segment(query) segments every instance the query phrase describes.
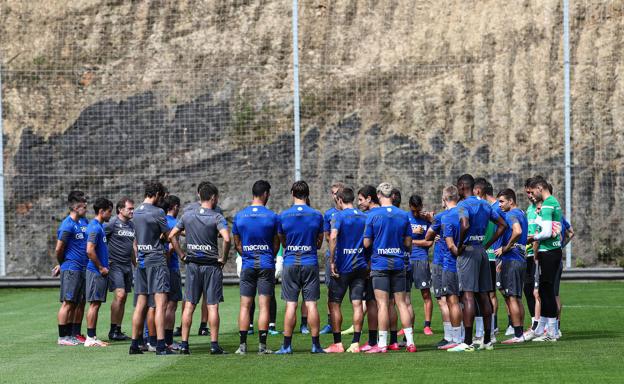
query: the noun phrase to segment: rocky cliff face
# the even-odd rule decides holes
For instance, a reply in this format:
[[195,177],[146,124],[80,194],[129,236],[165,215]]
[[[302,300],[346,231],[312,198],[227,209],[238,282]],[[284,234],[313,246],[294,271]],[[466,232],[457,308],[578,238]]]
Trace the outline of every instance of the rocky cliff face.
[[[247,202],[251,184],[258,178],[267,178],[274,186],[271,206],[278,211],[288,204],[288,190],[293,177],[291,1],[87,1],[34,3],[9,0],[0,5],[0,52],[2,80],[7,223],[8,272],[14,274],[44,274],[51,263],[55,229],[65,213],[63,198],[71,188],[82,188],[90,195],[116,199],[125,193],[140,199],[142,180],[159,177],[186,202],[193,199],[197,182],[211,179],[221,187],[221,204],[230,217]],[[390,180],[402,189],[405,201],[412,192],[422,194],[429,208],[438,210],[440,189],[464,172],[485,176],[499,189],[508,186],[520,191],[525,178],[539,172],[554,182],[555,194],[563,204],[563,120],[562,11],[559,1],[483,2],[390,0],[381,2],[355,1],[301,1],[300,24],[302,152],[303,177],[312,184],[312,204],[321,210],[330,207],[327,185],[338,179],[356,186]],[[597,263],[598,249],[617,246],[616,234],[623,229],[620,206],[623,192],[623,84],[617,75],[622,65],[622,5],[588,1],[571,9],[573,160],[573,224],[577,233],[574,256],[586,263]]]

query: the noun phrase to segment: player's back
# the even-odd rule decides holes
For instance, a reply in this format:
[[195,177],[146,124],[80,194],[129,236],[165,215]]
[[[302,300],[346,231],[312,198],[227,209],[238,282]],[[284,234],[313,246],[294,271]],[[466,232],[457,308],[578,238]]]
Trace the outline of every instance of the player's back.
[[323,230],[323,217],[320,212],[306,205],[294,205],[281,213],[279,217],[279,232],[286,237],[286,245],[284,255],[284,265],[318,265],[317,254],[317,239],[319,235]]
[[277,233],[278,217],[273,211],[263,206],[249,206],[238,212],[234,217],[232,229],[233,234],[240,237],[242,245],[242,251],[243,268],[253,268],[256,261],[260,263],[260,268],[273,268],[273,239]]
[[353,208],[347,208],[335,214],[332,226],[332,229],[338,230],[335,255],[336,263],[339,272],[350,272],[357,268],[366,268],[366,259],[363,247],[363,241],[364,231],[366,224],[366,215],[357,209]]

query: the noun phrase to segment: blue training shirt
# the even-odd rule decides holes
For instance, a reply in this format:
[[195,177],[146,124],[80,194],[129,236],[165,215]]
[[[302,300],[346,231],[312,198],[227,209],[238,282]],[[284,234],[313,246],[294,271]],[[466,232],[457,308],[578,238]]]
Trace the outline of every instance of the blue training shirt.
[[405,211],[393,206],[383,206],[373,210],[368,214],[365,229],[364,237],[372,240],[371,267],[372,270],[400,270],[405,268],[405,257],[404,237],[411,237],[411,227]]
[[367,268],[367,259],[364,252],[363,239],[367,216],[359,210],[354,208],[347,208],[334,214],[331,227],[339,232],[336,240],[335,259],[336,268],[338,273],[348,273],[358,269],[363,269]]
[[[498,201],[494,201],[490,206],[499,216],[503,217],[503,212],[501,209]],[[490,248],[494,250],[498,249],[499,248],[503,245],[502,240],[502,236],[501,236],[494,242]]]
[[[417,219],[410,211],[409,215],[409,219],[411,228],[412,238],[414,240],[424,240],[428,229],[430,227],[430,223],[428,220],[418,217]],[[412,251],[410,257],[410,262],[419,261],[428,261],[428,253],[429,247],[425,247],[417,246],[412,245]],[[422,229],[422,234],[417,234],[415,233],[419,228]]]
[[275,259],[273,251],[273,242],[274,238],[277,234],[279,221],[276,213],[269,209],[263,206],[249,206],[238,212],[233,218],[232,234],[239,236],[242,244],[242,269],[275,269]]
[[566,232],[567,231],[570,229],[571,225],[563,215],[562,214],[561,221],[561,241],[562,247],[563,249],[563,244],[565,244]]
[[[460,213],[461,209],[458,207],[454,207],[446,211],[446,214],[442,218],[442,236],[443,240],[448,237],[452,238],[455,245],[459,246],[460,230]],[[455,256],[449,250],[445,255],[443,266],[443,270],[453,272],[457,272],[457,264]]]
[[317,245],[317,239],[319,235],[323,233],[323,217],[320,212],[306,205],[293,205],[292,207],[282,212],[279,216],[278,232],[286,237],[284,253],[284,266],[299,265],[309,265],[318,266]]
[[[92,219],[89,223],[87,229],[87,238],[89,243],[95,244],[95,250],[98,260],[102,266],[108,268],[109,264],[109,257],[106,234],[103,226],[97,219]],[[100,274],[99,270],[93,262],[89,259],[87,266],[87,270],[95,273]]]
[[524,212],[520,208],[515,208],[505,213],[502,214],[508,226],[507,228],[501,237],[501,247],[507,245],[512,235],[512,228],[513,224],[520,224],[522,230],[522,234],[510,251],[502,255],[502,261],[509,261],[514,260],[521,261],[525,261],[526,246],[528,234],[528,221]]
[[[341,211],[334,207],[330,207],[327,211],[326,210],[323,216],[323,232],[329,233],[331,231],[332,227],[332,220],[337,213]],[[329,246],[328,248],[325,254],[326,254],[326,258],[329,259]]]
[[479,199],[475,196],[469,196],[458,203],[457,207],[459,211],[460,218],[468,217],[470,226],[467,232],[464,244],[469,245],[480,245],[484,238],[488,223],[490,220],[496,222],[500,216],[490,205],[486,200]]
[[442,217],[446,214],[446,210],[434,215],[433,220],[430,227],[432,231],[439,235],[439,239],[434,242],[433,260],[432,264],[443,266],[444,261],[445,253],[449,251],[442,235],[442,230],[441,225]]
[[[177,254],[174,250],[169,259],[168,264],[168,268],[172,271],[180,271],[179,258]],[[177,219],[170,215],[166,215],[167,226],[170,231],[174,229],[177,223]],[[171,246],[169,243],[165,243],[165,250],[168,251]]]
[[74,221],[69,214],[61,223],[57,232],[57,239],[61,241],[65,244],[64,255],[64,260],[61,266],[61,271],[84,271],[88,263],[88,258],[86,252],[87,238],[86,234],[88,225],[88,221],[84,218],[79,218],[78,221]]

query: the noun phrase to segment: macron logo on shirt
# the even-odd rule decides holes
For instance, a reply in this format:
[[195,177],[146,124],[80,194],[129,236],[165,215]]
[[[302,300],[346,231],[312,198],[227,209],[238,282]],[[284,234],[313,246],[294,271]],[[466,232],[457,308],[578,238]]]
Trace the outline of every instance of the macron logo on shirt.
[[266,245],[247,245],[243,246],[243,251],[251,252],[256,251],[268,251],[270,250],[268,245],[264,244]]
[[346,255],[351,255],[364,252],[363,251],[363,248],[356,248],[352,249],[343,249],[343,254]]
[[210,245],[204,244],[187,244],[187,248],[190,250],[207,252],[212,250],[212,248]]
[[397,248],[381,248],[377,249],[377,254],[382,255],[402,254],[403,252],[401,249]]
[[287,250],[293,252],[308,252],[312,251],[312,247],[308,245],[304,245],[298,246],[289,245],[288,247],[287,245]]
[[152,251],[153,249],[152,245],[137,245],[138,250],[141,251]]

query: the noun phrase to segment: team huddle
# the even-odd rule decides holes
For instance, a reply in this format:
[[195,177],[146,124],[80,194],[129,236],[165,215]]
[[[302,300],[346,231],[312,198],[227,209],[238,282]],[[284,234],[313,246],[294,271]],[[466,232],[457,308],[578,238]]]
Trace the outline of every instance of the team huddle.
[[[573,236],[571,225],[565,220],[549,183],[539,175],[526,181],[524,190],[531,204],[524,213],[517,205],[517,194],[511,189],[502,189],[495,197],[491,183],[467,174],[442,190],[442,209],[438,214],[424,210],[422,197],[414,194],[409,199],[409,211],[400,210],[401,192],[388,183],[361,187],[358,191],[336,182],[330,188],[333,205],[324,215],[310,206],[310,191],[306,181],[296,181],[291,187],[292,206],[278,214],[267,208],[271,185],[262,179],[252,185],[252,203],[234,216],[230,227],[218,206],[219,191],[210,181],[198,184],[198,201],[181,208],[180,200],[158,182],[146,183],[143,203],[137,205],[127,196],[119,200],[113,217],[113,203],[104,197],[94,200],[94,219],[86,221],[87,200],[83,191],[71,191],[68,197],[69,214],[61,223],[57,235],[55,275],[60,275],[60,309],[58,313],[58,345],[100,347],[109,345],[96,336],[99,309],[110,291],[113,295],[109,341],[131,340],[129,354],[190,354],[189,337],[194,311],[199,303],[203,314],[198,335],[211,335],[210,354],[226,354],[218,341],[220,320],[219,305],[223,300],[223,271],[232,243],[238,255],[237,264],[240,281],[239,344],[236,354],[247,354],[247,335],[252,334],[256,295],[258,299],[259,354],[293,354],[292,341],[301,296],[301,332],[312,335],[311,353],[385,353],[389,350],[418,351],[413,339],[415,318],[411,296],[412,286],[421,292],[425,317],[422,333],[432,336],[433,296],[438,302],[445,334],[436,347],[452,353],[494,349],[498,329],[496,289],[503,295],[508,315],[507,339],[502,344],[557,341],[561,336],[559,286],[562,270],[562,249]],[[275,328],[276,307],[275,286],[279,278],[285,304],[283,342],[275,353],[267,346],[267,334],[280,334]],[[321,296],[318,252],[325,241],[329,247],[325,255],[325,279],[328,295],[328,324],[322,328],[317,303]],[[126,298],[134,285],[134,306],[131,338],[121,331]],[[350,327],[343,332],[342,303],[348,291],[353,313]],[[323,349],[319,334],[332,332],[334,343]],[[531,327],[525,331],[523,293],[531,316]],[[86,338],[80,334],[85,303],[88,302]],[[174,331],[178,302],[183,302],[180,326]],[[368,324],[368,342],[360,343],[364,321]],[[346,350],[341,340],[344,334],[353,334]],[[179,263],[185,264],[184,295]],[[433,247],[433,260],[429,262],[429,248]]]

